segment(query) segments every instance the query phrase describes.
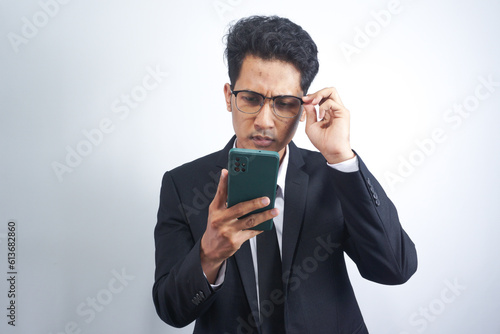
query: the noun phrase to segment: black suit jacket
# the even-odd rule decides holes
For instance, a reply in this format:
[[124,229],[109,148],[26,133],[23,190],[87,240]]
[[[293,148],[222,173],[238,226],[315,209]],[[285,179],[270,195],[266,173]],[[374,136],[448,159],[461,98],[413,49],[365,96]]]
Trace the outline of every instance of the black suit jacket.
[[[359,157],[359,172],[343,173],[328,167],[324,158],[320,153],[297,148],[292,142],[289,146],[289,164],[286,177],[282,257],[284,284],[285,322],[287,334],[301,334],[336,333],[341,334],[368,333],[351,287],[344,260],[344,251],[352,258],[364,278],[384,284],[401,284],[408,280],[417,268],[416,250],[413,243],[400,225],[395,207]],[[227,167],[229,149],[233,147],[234,137],[224,149],[169,171],[163,177],[157,225],[155,229],[156,259],[155,283],[153,289],[153,298],[159,317],[172,326],[183,327],[196,320],[194,333],[260,333],[256,322],[258,310],[254,271],[249,243],[245,242],[237,252],[227,260],[225,279],[221,287],[214,291],[205,278],[200,263],[200,240],[206,227],[209,206],[215,194],[221,169]]]

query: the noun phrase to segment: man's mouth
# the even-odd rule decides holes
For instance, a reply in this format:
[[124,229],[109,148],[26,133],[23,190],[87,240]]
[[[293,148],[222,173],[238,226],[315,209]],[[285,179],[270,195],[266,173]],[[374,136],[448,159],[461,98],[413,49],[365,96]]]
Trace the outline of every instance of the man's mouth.
[[273,142],[274,141],[271,137],[256,135],[257,136],[252,136],[251,139],[257,148],[258,147],[266,147],[270,146]]

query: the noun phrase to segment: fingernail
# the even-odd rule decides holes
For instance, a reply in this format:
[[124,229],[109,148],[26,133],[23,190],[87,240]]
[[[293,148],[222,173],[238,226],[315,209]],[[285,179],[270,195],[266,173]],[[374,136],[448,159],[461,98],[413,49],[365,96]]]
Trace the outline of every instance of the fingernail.
[[279,212],[280,211],[276,208],[275,208],[271,210],[271,214],[275,217],[278,216]]
[[267,205],[271,202],[270,201],[268,197],[264,197],[263,199],[262,197],[262,201],[261,199],[263,205]]

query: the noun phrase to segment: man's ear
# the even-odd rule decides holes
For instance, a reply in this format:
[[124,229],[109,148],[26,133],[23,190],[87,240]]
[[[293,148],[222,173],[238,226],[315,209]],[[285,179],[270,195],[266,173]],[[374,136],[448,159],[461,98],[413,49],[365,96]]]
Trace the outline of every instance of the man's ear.
[[227,83],[224,86],[224,92],[226,103],[226,105],[227,111],[231,112],[232,111],[231,102],[231,94],[232,96],[230,85],[231,84]]

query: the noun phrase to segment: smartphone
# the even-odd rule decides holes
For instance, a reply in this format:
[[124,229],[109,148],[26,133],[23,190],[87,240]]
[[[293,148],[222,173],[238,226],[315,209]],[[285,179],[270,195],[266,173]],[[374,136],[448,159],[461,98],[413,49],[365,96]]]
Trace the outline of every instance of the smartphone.
[[[229,152],[228,173],[228,194],[227,203],[229,207],[239,203],[260,197],[267,196],[270,200],[270,204],[263,208],[255,210],[239,218],[243,218],[252,214],[268,210],[274,208],[277,185],[277,180],[279,165],[279,153],[272,151],[232,148]],[[272,218],[252,228],[258,230],[271,230],[273,223]]]

